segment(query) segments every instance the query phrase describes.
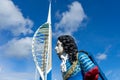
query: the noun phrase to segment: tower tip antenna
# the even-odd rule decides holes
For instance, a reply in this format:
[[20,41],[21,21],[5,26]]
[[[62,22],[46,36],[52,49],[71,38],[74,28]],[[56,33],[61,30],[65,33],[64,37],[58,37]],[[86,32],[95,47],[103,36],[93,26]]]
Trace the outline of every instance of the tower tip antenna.
[[49,0],[49,8],[48,15],[47,22],[51,24],[51,0]]

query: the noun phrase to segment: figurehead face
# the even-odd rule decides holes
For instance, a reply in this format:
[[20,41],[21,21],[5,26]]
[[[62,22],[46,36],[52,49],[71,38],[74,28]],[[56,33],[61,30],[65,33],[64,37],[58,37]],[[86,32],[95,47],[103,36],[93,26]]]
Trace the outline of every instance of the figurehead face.
[[76,55],[78,51],[76,44],[72,36],[68,35],[62,35],[58,37],[57,46],[55,48],[56,51],[59,56],[64,53],[69,55],[68,56],[68,57],[71,63],[74,61],[78,60],[77,59]]
[[63,49],[62,42],[61,43],[58,39],[57,44],[55,48],[56,52],[58,55],[62,55],[64,51]]

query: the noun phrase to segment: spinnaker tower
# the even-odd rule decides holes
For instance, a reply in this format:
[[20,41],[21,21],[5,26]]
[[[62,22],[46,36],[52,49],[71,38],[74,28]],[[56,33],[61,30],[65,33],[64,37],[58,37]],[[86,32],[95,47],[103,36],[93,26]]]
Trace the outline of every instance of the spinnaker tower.
[[40,80],[51,80],[51,76],[52,64],[52,50],[51,52],[52,48],[52,37],[51,22],[51,2],[49,6],[48,17],[47,22],[46,22],[38,28],[33,37],[32,44],[32,53],[33,57],[36,67],[37,70],[39,74],[40,78]]

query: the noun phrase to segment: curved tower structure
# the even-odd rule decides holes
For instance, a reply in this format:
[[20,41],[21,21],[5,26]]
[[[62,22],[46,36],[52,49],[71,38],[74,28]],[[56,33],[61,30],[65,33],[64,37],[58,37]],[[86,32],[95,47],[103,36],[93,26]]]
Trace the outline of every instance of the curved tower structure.
[[32,53],[36,67],[37,71],[38,72],[40,76],[40,80],[51,80],[51,75],[52,63],[52,59],[51,61],[52,57],[52,50],[51,52],[52,48],[51,50],[52,46],[52,38],[51,23],[51,4],[50,2],[48,16],[47,22],[46,22],[38,28],[33,37],[32,46]]

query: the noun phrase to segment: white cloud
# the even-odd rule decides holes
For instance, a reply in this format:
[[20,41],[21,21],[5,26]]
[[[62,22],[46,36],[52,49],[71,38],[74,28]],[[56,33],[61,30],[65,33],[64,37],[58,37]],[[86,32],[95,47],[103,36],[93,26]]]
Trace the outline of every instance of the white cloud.
[[101,60],[105,60],[107,58],[107,54],[109,50],[112,46],[113,45],[108,45],[103,53],[98,53],[96,57],[97,59],[101,61]]
[[105,54],[98,54],[96,58],[100,60],[105,60],[107,57],[107,55]]
[[[86,17],[86,16],[82,7],[80,3],[76,1],[72,3],[72,4],[68,6],[69,8],[69,10],[65,12],[62,13],[62,17],[59,23],[56,23],[56,29],[55,27],[56,31],[55,30],[56,33],[54,34],[59,35],[62,33],[67,34],[71,34],[78,30],[78,29],[82,23],[82,22]],[[56,14],[58,15],[58,11]],[[59,16],[60,18],[60,15]]]
[[14,34],[12,35],[18,36],[16,35],[24,34],[25,35],[33,32],[31,29],[33,25],[33,23],[30,19],[26,18],[23,17],[23,15],[18,7],[10,0],[0,0],[0,30],[5,30],[10,31]]
[[12,72],[10,73],[1,73],[0,78],[0,80],[34,80],[34,73],[22,72]]
[[31,51],[32,39],[31,37],[27,37],[25,38],[17,39],[13,39],[6,44],[0,47],[0,51],[2,51],[5,55],[9,56],[22,57],[28,57],[26,56],[30,55]]
[[[33,59],[31,56],[31,46],[32,38],[30,37],[25,37],[27,38],[15,39],[15,38],[10,41],[4,45],[2,46],[0,46],[0,53],[1,51],[0,56],[0,80],[34,80],[34,69],[35,67]],[[18,63],[22,61],[23,61],[23,63]]]
[[59,11],[57,11],[55,15],[56,17],[56,19],[61,19],[62,18],[62,14],[61,16]]

